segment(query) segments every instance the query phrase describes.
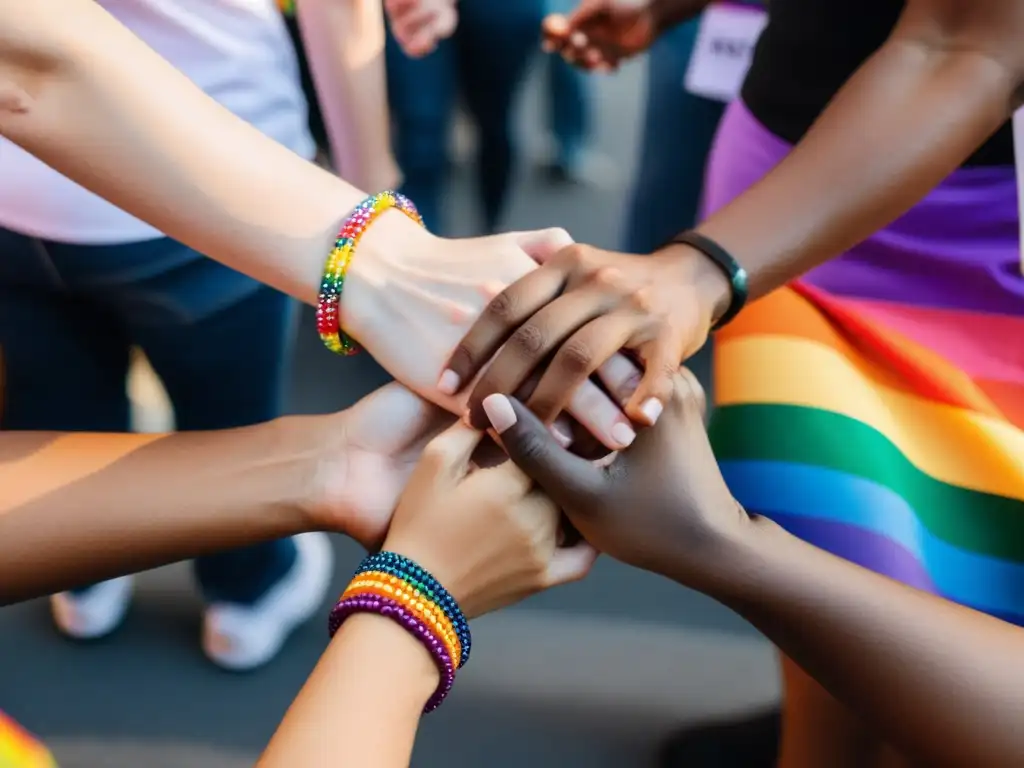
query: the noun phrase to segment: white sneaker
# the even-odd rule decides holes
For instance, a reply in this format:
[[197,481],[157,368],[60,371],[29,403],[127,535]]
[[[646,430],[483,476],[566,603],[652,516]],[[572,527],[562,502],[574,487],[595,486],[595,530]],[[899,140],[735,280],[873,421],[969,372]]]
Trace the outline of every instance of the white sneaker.
[[279,652],[288,636],[300,625],[315,615],[326,597],[333,575],[333,550],[327,533],[306,533],[293,538],[298,548],[296,561],[290,571],[259,600],[251,605],[216,603],[209,605],[205,612],[203,625],[202,646],[209,659],[220,666],[233,671],[249,670],[267,663]]
[[113,632],[122,622],[130,604],[133,582],[132,576],[125,576],[99,583],[79,592],[63,592],[51,596],[50,601],[53,618],[58,629],[67,636],[81,640],[99,639]]

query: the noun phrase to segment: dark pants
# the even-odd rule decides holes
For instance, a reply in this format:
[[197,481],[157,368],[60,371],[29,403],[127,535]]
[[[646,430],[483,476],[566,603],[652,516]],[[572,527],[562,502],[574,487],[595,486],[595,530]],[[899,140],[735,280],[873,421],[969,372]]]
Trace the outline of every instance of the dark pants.
[[[167,238],[122,245],[84,246],[43,241],[0,229],[0,344],[7,372],[1,425],[6,430],[128,432],[130,408],[125,386],[131,346],[141,347],[170,394],[179,430],[207,430],[247,425],[271,419],[280,413],[295,310],[292,300]],[[195,572],[206,599],[248,603],[257,599],[291,567],[296,555],[295,544],[289,539],[195,560]]]
[[698,220],[705,165],[716,130],[725,108],[724,104],[691,94],[682,86],[693,49],[699,22],[695,21],[674,28],[660,38],[650,50],[648,69],[648,89],[640,161],[631,202],[625,247],[630,252],[647,253],[661,245],[676,233],[693,226]]
[[[560,55],[550,54],[545,57],[548,81],[548,110],[552,133],[555,139],[556,161],[568,169],[576,165],[582,152],[589,142],[591,130],[591,100],[592,92],[589,74],[566,62]],[[547,8],[550,13],[568,14],[576,7],[576,0],[548,0]]]
[[532,58],[538,50],[545,0],[461,0],[459,25],[453,37],[441,42],[435,51],[422,59],[407,58],[389,35],[387,54],[389,96],[396,133],[396,158],[404,177],[403,192],[415,202],[430,229],[443,233],[442,206],[449,165],[449,131],[459,95],[463,100],[478,133],[478,155],[475,169],[486,230],[497,230],[510,191],[516,154],[511,112]]
[[590,128],[590,86],[586,73],[567,63],[560,55],[550,54],[547,58],[549,111],[552,133],[555,139],[556,161],[569,170],[576,165],[589,140]]
[[[640,161],[627,223],[625,249],[633,253],[650,253],[676,234],[695,225],[699,218],[706,160],[726,105],[690,93],[682,86],[692,53],[699,22],[693,21],[670,30],[657,41],[650,51],[648,69],[648,91]],[[710,341],[687,363],[705,387],[711,393],[711,345]]]

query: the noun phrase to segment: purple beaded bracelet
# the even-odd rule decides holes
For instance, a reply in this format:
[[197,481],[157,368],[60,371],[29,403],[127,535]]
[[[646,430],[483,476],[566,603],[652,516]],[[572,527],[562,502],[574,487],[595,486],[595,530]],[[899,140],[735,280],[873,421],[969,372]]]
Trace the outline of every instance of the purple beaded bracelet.
[[373,613],[391,618],[405,628],[424,645],[433,658],[441,674],[441,679],[438,686],[424,707],[424,713],[428,713],[438,708],[448,695],[454,682],[455,670],[451,657],[444,645],[424,623],[403,608],[401,604],[392,599],[378,596],[362,595],[340,600],[331,611],[329,619],[330,636],[333,636],[346,618],[356,613]]

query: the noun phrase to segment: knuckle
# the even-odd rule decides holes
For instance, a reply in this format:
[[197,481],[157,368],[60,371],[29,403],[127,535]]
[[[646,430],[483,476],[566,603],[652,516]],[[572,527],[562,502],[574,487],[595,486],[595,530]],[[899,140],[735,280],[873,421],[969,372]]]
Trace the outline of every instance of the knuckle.
[[560,251],[558,255],[558,259],[560,263],[571,268],[583,266],[587,262],[589,248],[585,245],[576,243],[567,246]]
[[571,244],[564,247],[570,247],[574,244],[571,236],[565,228],[559,227],[550,227],[544,233],[546,238],[550,241],[555,242],[561,241]]
[[651,314],[655,311],[656,301],[653,289],[649,287],[643,287],[633,291],[628,292],[627,299],[630,308],[638,313],[646,315]]
[[548,453],[548,446],[546,440],[537,434],[532,433],[523,437],[520,441],[518,447],[518,455],[521,460],[529,464],[539,463],[544,461]]
[[476,359],[476,350],[464,341],[458,344],[452,354],[450,360],[450,367],[461,374],[475,365]]
[[444,442],[438,439],[430,442],[424,449],[420,460],[422,465],[429,469],[434,470],[438,469],[444,466],[447,460],[448,451]]
[[542,351],[545,345],[545,333],[537,326],[531,323],[519,328],[513,335],[508,343],[521,355],[527,357],[533,357]]
[[576,377],[589,373],[594,366],[594,351],[586,340],[579,338],[568,339],[558,354],[558,368],[569,376]]
[[485,315],[489,322],[503,325],[509,322],[515,314],[516,301],[510,290],[504,290],[496,295],[488,304],[485,310]]
[[613,293],[617,295],[627,293],[625,283],[624,274],[620,269],[610,266],[606,266],[598,268],[594,271],[591,279],[596,286],[604,292]]

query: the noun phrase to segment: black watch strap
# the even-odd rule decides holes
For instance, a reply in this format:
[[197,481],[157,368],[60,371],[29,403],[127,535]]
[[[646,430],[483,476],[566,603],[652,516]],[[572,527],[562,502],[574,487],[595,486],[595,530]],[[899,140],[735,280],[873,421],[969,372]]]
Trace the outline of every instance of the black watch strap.
[[747,272],[731,254],[714,241],[707,237],[694,231],[686,231],[672,238],[669,244],[685,244],[701,252],[720,268],[730,282],[731,288],[731,298],[729,306],[720,318],[713,324],[712,330],[718,330],[736,317],[746,304],[749,293]]

